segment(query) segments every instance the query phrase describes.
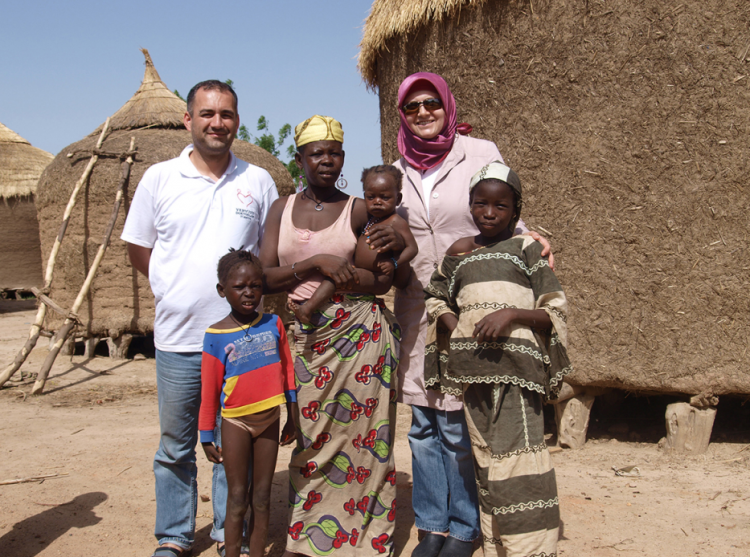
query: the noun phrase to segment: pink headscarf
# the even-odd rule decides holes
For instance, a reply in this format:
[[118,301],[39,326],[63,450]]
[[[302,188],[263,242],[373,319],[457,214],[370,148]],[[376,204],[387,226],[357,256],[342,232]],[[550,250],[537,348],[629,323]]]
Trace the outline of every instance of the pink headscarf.
[[[398,134],[398,148],[400,153],[412,167],[422,170],[426,170],[439,164],[449,153],[455,140],[456,131],[465,136],[472,131],[471,125],[465,123],[457,124],[457,113],[454,98],[445,80],[439,75],[428,72],[419,72],[406,77],[398,89],[398,110],[401,123]],[[434,89],[442,101],[446,115],[445,124],[439,135],[429,140],[418,137],[410,129],[401,108],[410,91],[417,86]]]

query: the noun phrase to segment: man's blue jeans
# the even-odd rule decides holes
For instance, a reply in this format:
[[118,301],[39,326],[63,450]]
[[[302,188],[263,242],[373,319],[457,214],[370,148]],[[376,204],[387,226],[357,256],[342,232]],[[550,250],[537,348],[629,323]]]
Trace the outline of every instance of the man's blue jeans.
[[413,480],[412,503],[415,514],[415,525],[421,530],[432,532],[449,532],[449,535],[463,541],[472,541],[480,535],[478,500],[469,434],[463,411],[443,411],[426,407],[412,406],[412,423],[408,438],[412,453],[412,470]]
[[[156,489],[156,511],[155,534],[159,544],[171,543],[187,549],[194,543],[195,523],[197,508],[197,472],[195,447],[198,441],[198,416],[201,398],[201,352],[175,353],[156,350],[156,359],[159,417],[161,435],[160,444],[154,460],[154,470]],[[224,542],[223,526],[226,511],[227,489],[226,478],[223,465],[214,465],[212,498],[214,521],[211,537],[218,542]],[[216,426],[220,431],[220,423]]]

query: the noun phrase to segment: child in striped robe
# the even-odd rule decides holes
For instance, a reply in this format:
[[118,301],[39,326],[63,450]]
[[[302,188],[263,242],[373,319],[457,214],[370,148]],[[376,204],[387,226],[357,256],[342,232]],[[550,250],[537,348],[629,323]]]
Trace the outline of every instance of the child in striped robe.
[[527,236],[512,237],[522,204],[521,182],[511,169],[497,161],[482,168],[470,181],[470,209],[479,234],[455,241],[425,289],[427,310],[432,324],[427,337],[425,375],[427,387],[463,395],[464,409],[470,433],[479,495],[485,557],[496,556],[500,545],[504,546],[508,557],[549,557],[557,554],[559,515],[556,480],[544,438],[542,405],[545,399],[556,397],[564,376],[572,371],[565,348],[567,302],[559,282],[541,254],[542,245]]

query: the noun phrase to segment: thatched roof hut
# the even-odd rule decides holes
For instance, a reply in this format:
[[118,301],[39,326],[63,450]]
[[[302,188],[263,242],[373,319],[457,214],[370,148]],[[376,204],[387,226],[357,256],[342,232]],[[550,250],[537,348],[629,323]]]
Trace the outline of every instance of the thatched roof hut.
[[[133,270],[127,256],[125,243],[119,239],[132,196],[146,169],[152,165],[178,156],[191,141],[191,134],[184,128],[183,119],[187,104],[169,90],[161,80],[148,53],[144,50],[146,65],[143,83],[133,97],[111,118],[110,129],[101,149],[113,153],[122,153],[128,150],[131,137],[135,137],[137,153],[131,172],[128,194],[114,230],[111,244],[94,280],[90,293],[79,314],[84,324],[80,333],[86,337],[118,337],[123,334],[141,334],[153,331],[154,301],[147,279]],[[99,158],[86,185],[81,191],[57,259],[50,297],[63,308],[71,307],[85,278],[109,220],[121,173],[121,162],[118,158]],[[90,135],[62,150],[40,178],[37,195],[42,248],[46,258],[52,246],[71,192],[87,163],[101,131],[101,127]],[[293,181],[282,163],[266,151],[252,144],[235,140],[232,150],[237,157],[266,169],[275,181],[280,194],[288,194],[294,190]],[[63,319],[49,311],[45,328],[57,329]]]
[[0,237],[4,240],[0,249],[0,290],[27,290],[34,286],[41,286],[43,281],[39,229],[34,201],[37,182],[44,169],[53,158],[51,154],[35,147],[19,135],[0,123]]
[[670,6],[656,0],[613,0],[605,3],[502,0],[376,0],[366,22],[359,60],[361,75],[380,95],[383,160],[397,159],[397,87],[405,76],[417,71],[431,71],[446,77],[458,102],[459,120],[473,124],[475,136],[493,140],[525,186],[524,219],[550,238],[556,253],[558,273],[571,301],[571,355],[577,370],[571,382],[641,391],[688,393],[750,393],[748,224],[750,160],[750,33],[750,3],[740,0],[684,0]]

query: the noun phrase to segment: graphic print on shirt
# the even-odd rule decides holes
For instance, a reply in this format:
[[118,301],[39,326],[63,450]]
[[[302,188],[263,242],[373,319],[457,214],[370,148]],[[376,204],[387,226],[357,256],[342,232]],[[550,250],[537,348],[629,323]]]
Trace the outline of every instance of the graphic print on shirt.
[[245,192],[238,188],[237,191],[237,197],[242,205],[245,207],[249,207],[254,201],[251,193],[249,190]]
[[254,199],[250,190],[242,191],[242,189],[238,187],[236,195],[239,203],[239,207],[236,207],[236,215],[247,220],[252,220],[257,218],[257,213],[254,209],[250,209],[250,206],[254,204]]
[[249,335],[248,338],[241,338],[225,346],[224,350],[228,357],[229,362],[236,365],[277,354],[277,345],[276,340],[272,332],[268,331],[264,331],[256,334]]

